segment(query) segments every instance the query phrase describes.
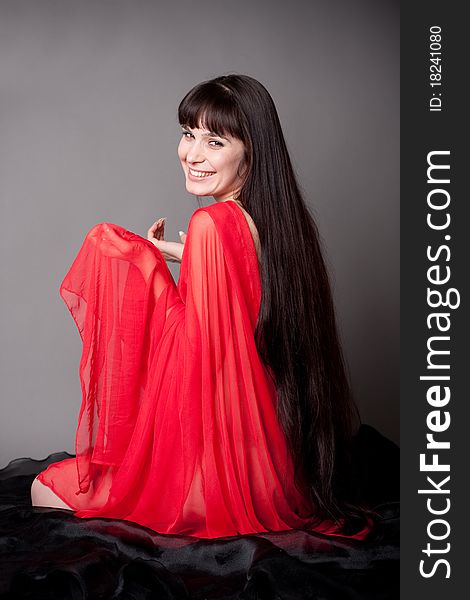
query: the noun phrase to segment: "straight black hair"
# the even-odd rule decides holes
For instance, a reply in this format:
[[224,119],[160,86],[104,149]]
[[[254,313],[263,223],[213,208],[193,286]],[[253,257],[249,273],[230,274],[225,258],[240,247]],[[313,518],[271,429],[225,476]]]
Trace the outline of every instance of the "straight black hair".
[[229,134],[245,143],[245,156],[240,173],[244,178],[237,199],[251,216],[258,230],[261,248],[261,266],[262,298],[255,334],[256,345],[260,356],[275,384],[278,396],[277,414],[286,436],[295,466],[295,485],[310,498],[313,508],[312,521],[331,518],[338,523],[361,524],[368,515],[375,514],[356,497],[351,465],[352,440],[361,421],[358,410],[353,398],[338,333],[329,278],[322,254],[317,226],[302,196],[291,162],[274,101],[264,86],[248,75],[228,74],[201,83],[188,92],[178,107],[179,124],[192,128],[205,128],[219,135]]

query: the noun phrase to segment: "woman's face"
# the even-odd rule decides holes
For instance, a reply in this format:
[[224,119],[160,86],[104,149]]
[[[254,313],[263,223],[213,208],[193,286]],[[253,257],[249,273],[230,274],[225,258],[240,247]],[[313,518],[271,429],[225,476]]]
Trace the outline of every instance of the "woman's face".
[[217,202],[233,198],[234,194],[241,186],[242,180],[238,174],[244,172],[241,164],[245,152],[244,144],[238,139],[230,136],[222,137],[213,134],[206,129],[182,127],[182,137],[178,147],[178,155],[185,175],[187,191],[198,196],[213,196]]

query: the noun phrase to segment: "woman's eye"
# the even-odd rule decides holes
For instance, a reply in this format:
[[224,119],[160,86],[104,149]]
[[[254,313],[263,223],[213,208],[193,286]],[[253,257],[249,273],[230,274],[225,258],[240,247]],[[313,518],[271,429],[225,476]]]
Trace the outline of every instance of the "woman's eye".
[[[215,147],[223,147],[224,145],[223,143],[217,140],[211,140],[207,143],[212,146]],[[187,139],[194,137],[192,133],[188,131],[184,130],[181,131],[181,136]]]

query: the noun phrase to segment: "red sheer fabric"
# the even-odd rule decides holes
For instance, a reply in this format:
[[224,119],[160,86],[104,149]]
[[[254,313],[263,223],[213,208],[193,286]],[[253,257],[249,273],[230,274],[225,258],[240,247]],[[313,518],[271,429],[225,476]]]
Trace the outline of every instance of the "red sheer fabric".
[[[59,290],[76,323],[83,342],[80,375],[83,396],[76,434],[76,457],[50,465],[38,477],[73,509],[77,517],[108,517],[131,520],[161,533],[183,534],[206,538],[291,529],[313,529],[329,535],[343,535],[331,521],[316,522],[312,509],[293,483],[293,466],[282,430],[276,418],[276,391],[256,350],[254,333],[261,297],[259,269],[254,243],[245,215],[233,200],[196,209],[190,220],[177,286],[160,251],[147,240],[117,225],[102,223],[91,229]],[[369,531],[368,527],[350,537],[362,540]]]

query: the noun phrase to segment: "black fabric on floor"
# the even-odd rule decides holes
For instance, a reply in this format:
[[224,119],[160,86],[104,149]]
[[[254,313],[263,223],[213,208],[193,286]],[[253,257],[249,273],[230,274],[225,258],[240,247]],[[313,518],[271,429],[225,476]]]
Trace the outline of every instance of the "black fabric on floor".
[[355,441],[355,467],[358,483],[364,495],[381,516],[370,538],[365,543],[300,531],[260,534],[210,540],[185,536],[161,535],[128,521],[109,519],[79,519],[69,511],[31,506],[30,489],[34,477],[49,464],[73,456],[65,452],[52,454],[43,460],[20,458],[9,463],[0,473],[0,596],[2,600],[25,599],[163,599],[324,600],[399,599],[399,448],[371,426],[361,425]]

